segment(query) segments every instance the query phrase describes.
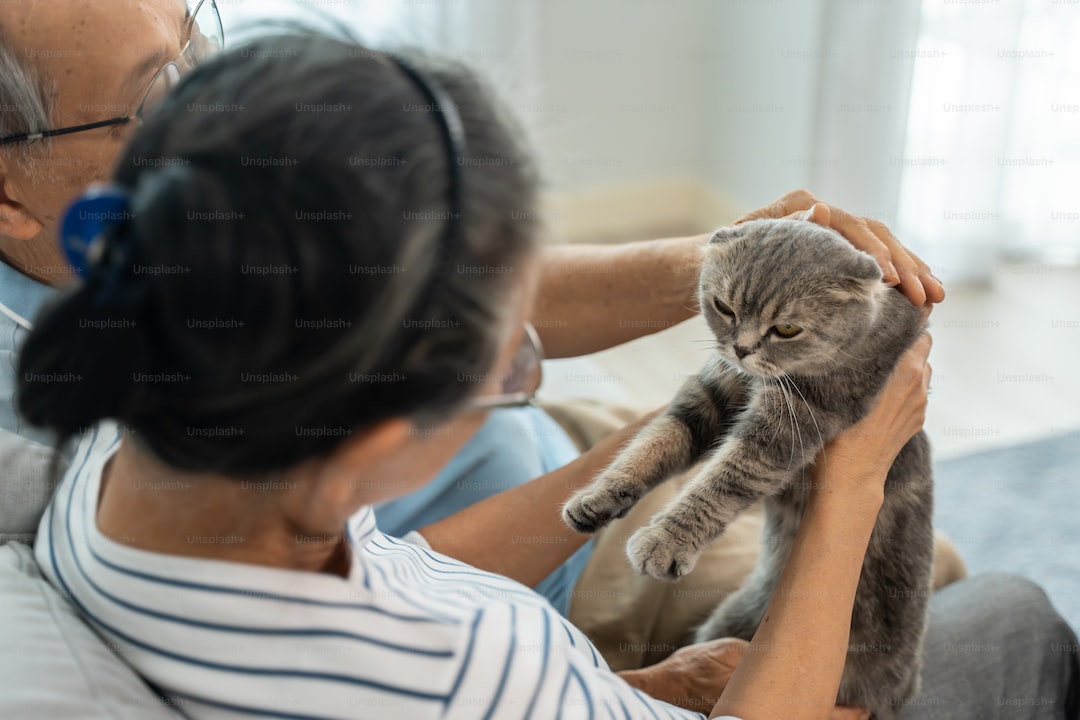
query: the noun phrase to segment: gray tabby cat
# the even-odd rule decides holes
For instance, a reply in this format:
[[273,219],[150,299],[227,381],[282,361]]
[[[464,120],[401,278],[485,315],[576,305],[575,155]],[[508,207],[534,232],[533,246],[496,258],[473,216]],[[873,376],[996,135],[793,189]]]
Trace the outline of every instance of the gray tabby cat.
[[[765,497],[766,521],[763,552],[747,583],[723,601],[697,633],[698,642],[725,636],[751,639],[772,596],[791,549],[811,485],[808,467],[825,444],[867,414],[899,359],[925,328],[922,313],[897,290],[884,285],[878,264],[832,231],[806,221],[760,220],[718,230],[710,240],[700,280],[700,305],[718,345],[700,374],[687,381],[667,410],[648,424],[590,487],[578,493],[564,508],[564,520],[579,532],[592,532],[623,514],[651,488],[708,455],[699,471],[673,502],[630,538],[626,552],[637,571],[673,580],[691,571],[700,553],[741,511]],[[931,459],[926,435],[920,431],[901,450],[888,475],[884,502],[867,550],[853,610],[849,652],[837,702],[869,709],[877,720],[893,719],[917,690],[933,558]]]

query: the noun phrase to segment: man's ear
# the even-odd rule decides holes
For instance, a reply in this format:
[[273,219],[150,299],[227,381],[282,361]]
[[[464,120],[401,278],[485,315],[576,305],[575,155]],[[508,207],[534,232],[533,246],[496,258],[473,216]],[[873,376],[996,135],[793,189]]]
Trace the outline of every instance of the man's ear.
[[11,175],[11,165],[9,160],[0,156],[0,235],[4,235],[20,240],[29,240],[37,236],[43,230],[43,225],[27,208],[23,203],[20,190]]

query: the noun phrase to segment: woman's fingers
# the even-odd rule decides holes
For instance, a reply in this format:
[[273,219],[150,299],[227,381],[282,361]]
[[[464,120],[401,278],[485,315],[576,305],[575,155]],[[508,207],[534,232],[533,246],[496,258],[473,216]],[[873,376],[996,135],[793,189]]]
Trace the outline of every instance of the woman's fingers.
[[913,344],[908,353],[924,363],[927,361],[930,352],[932,348],[933,340],[932,335],[927,331],[923,331]]
[[907,411],[902,415],[898,413],[898,418],[905,417],[907,421],[899,433],[905,442],[921,428],[925,420],[929,387],[932,371],[928,359],[933,340],[928,332],[924,332],[903,357],[897,370],[910,385],[903,397],[903,408]]
[[826,487],[838,488],[840,493],[867,490],[880,491],[895,459],[904,446],[922,428],[925,418],[931,369],[927,361],[932,342],[928,333],[924,333],[901,358],[877,400],[866,416],[833,439],[819,455],[814,467],[815,481]]
[[875,404],[864,418],[839,436],[838,440],[848,444],[855,454],[876,462],[887,461],[886,470],[903,446],[923,425],[927,405],[928,387],[931,373],[928,358],[932,343],[929,333],[924,333],[902,356]]

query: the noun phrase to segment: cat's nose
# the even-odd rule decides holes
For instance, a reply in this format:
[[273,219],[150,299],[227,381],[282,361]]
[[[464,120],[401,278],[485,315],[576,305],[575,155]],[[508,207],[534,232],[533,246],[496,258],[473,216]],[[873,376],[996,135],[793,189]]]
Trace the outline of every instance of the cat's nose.
[[751,349],[735,345],[734,347],[734,351],[738,359],[742,359],[753,352]]

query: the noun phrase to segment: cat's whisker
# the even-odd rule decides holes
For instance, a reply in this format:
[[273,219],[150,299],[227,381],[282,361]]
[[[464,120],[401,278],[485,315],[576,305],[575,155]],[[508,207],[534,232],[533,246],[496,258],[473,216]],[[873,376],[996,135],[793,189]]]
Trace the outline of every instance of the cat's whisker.
[[[861,368],[853,364],[844,362],[838,358],[834,360],[834,365],[838,366],[845,369],[857,371]],[[854,359],[856,359],[852,356],[848,356]]]
[[846,355],[855,361],[859,361],[861,363],[866,363],[870,362],[870,357],[857,357],[837,345],[836,352],[845,354]]
[[[787,391],[788,400],[795,423],[800,449],[800,454],[805,456],[805,448],[802,436],[801,424],[799,421],[799,414],[795,407],[794,398],[789,387]],[[792,447],[792,454],[794,450]]]
[[787,389],[789,401],[792,407],[792,411],[795,415],[796,419],[796,424],[799,432],[800,452],[804,458],[802,462],[806,462],[805,457],[805,447],[801,432],[801,424],[797,423],[800,416],[795,407],[793,389],[798,390],[791,378],[784,375],[784,383]]
[[811,418],[814,423],[817,432],[819,436],[819,442],[822,447],[825,445],[819,424],[817,423],[816,418],[810,405],[796,383],[788,378],[790,385],[801,397]]
[[778,377],[779,382],[778,387],[781,392],[781,398],[786,401],[786,408],[788,412],[792,434],[793,435],[787,470],[790,471],[794,456],[794,439],[797,437],[802,448],[801,430],[798,425],[797,419],[795,415],[791,397],[782,380],[783,375]]

